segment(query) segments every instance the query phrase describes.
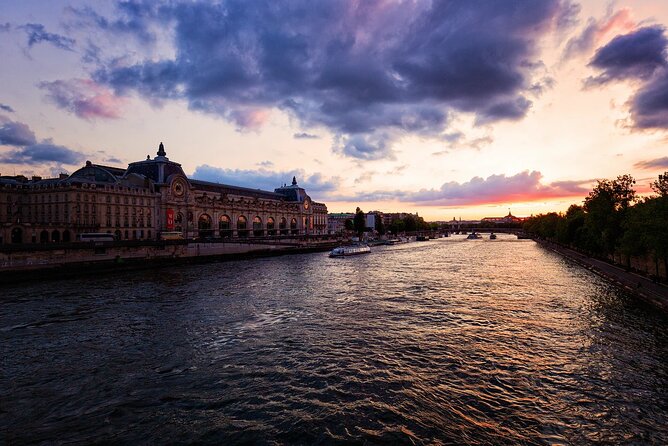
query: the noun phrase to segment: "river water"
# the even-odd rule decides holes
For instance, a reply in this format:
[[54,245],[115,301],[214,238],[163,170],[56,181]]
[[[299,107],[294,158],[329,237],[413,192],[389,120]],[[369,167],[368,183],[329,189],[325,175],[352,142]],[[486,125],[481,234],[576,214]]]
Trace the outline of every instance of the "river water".
[[0,360],[0,443],[237,444],[668,444],[668,318],[612,287],[604,280],[529,241],[501,235],[498,240],[467,241],[460,237],[377,248],[363,256],[331,259],[324,253],[174,267],[0,288]]

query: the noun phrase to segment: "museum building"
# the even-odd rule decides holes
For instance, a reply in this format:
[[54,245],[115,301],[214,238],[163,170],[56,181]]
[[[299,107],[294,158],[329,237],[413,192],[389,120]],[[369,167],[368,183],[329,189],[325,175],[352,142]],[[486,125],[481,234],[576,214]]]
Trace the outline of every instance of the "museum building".
[[59,178],[43,179],[35,176],[30,179],[24,176],[0,176],[0,244],[66,242],[77,241],[80,234],[101,233],[115,234],[117,240],[158,240],[165,232],[181,234],[186,239],[202,239],[248,237],[268,237],[327,233],[327,208],[325,204],[314,202],[293,176],[291,184],[276,188],[273,192],[190,179],[184,173],[180,164],[168,159],[162,142],[155,158],[132,163],[126,169],[93,164],[89,161],[80,169],[70,175],[61,174]]

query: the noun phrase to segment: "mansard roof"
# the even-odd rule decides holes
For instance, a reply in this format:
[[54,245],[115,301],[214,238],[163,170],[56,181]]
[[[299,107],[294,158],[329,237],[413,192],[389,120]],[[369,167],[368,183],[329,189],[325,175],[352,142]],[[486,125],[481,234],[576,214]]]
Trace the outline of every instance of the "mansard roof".
[[119,179],[108,170],[101,166],[92,164],[89,160],[84,167],[76,171],[67,178],[67,181],[95,182],[96,183],[117,183]]
[[284,200],[287,198],[282,194],[258,189],[254,189],[218,183],[210,182],[199,180],[189,179],[190,182],[193,187],[198,190],[211,191],[211,192],[253,197],[254,198],[261,198],[277,200]]

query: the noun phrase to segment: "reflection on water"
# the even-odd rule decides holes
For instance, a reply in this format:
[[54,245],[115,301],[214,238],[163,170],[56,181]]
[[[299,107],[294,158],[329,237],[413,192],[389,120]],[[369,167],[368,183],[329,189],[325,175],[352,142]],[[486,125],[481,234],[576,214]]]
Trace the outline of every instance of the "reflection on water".
[[668,444],[667,385],[668,330],[666,317],[626,296],[596,276],[526,241],[500,235],[498,240],[468,241],[456,238],[379,248],[362,257],[329,259],[325,253],[180,267],[3,288],[0,309],[1,370],[0,377],[0,430],[8,443],[39,442],[183,443],[303,443],[362,442],[373,443],[534,444],[644,443]]

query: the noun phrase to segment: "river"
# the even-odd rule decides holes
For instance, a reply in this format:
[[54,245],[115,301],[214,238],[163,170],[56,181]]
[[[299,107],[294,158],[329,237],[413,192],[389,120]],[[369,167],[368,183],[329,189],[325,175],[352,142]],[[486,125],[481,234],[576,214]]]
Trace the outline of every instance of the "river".
[[0,402],[0,444],[4,443],[235,444],[668,444],[668,318],[610,285],[605,280],[527,240],[501,234],[497,240],[465,240],[463,236],[372,249],[371,255],[330,259],[325,252],[117,273],[77,279],[20,284],[0,287]]

